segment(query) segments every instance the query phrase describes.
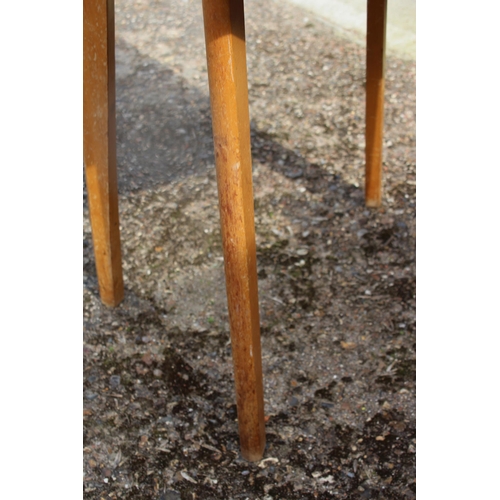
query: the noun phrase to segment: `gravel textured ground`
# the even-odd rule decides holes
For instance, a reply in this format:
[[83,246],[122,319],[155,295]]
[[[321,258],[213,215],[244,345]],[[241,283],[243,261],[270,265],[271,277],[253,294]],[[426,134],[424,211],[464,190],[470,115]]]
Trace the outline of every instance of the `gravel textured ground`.
[[255,0],[246,1],[250,105],[265,398],[267,447],[264,461],[253,465],[240,458],[220,235],[201,6],[199,0],[116,0],[117,120],[121,236],[126,293],[124,303],[112,310],[99,302],[86,197],[84,191],[84,498],[155,499],[415,499],[415,182],[415,63],[388,57],[386,68],[386,110],[383,208],[374,210],[363,207],[365,48],[339,37],[333,28],[288,4]]

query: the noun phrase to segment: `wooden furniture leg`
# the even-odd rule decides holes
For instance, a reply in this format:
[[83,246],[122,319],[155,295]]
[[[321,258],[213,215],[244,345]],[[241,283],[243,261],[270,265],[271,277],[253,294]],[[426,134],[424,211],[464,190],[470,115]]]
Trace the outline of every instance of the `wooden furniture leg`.
[[116,306],[122,299],[124,294],[122,273],[118,211],[118,199],[116,161],[115,77],[114,5],[114,0],[84,0],[84,84],[84,158],[95,259],[101,299],[103,303],[109,306]]
[[368,0],[367,24],[366,95],[366,148],[365,152],[366,162],[365,195],[365,202],[368,207],[378,207],[381,203],[381,191],[382,169],[384,103],[384,87],[386,23],[387,11],[387,0]]
[[203,0],[203,9],[215,153],[226,280],[237,402],[238,421],[242,456],[247,460],[256,461],[262,458],[265,445],[264,410],[257,280],[251,155],[243,0]]

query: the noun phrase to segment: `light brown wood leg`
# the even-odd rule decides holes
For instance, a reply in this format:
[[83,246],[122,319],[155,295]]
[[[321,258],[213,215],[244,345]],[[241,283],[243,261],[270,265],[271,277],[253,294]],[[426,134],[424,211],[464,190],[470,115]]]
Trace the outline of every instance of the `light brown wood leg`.
[[203,0],[204,21],[216,164],[229,315],[237,400],[238,421],[242,456],[247,460],[256,461],[262,458],[265,445],[264,410],[256,262],[251,154],[243,0]]
[[365,198],[367,207],[378,207],[381,203],[382,164],[383,142],[384,98],[384,87],[386,23],[387,11],[387,0],[368,0],[367,27],[367,50],[366,105],[366,148],[365,152],[366,160]]
[[94,250],[101,300],[107,306],[115,306],[122,300],[124,292],[122,275],[118,207],[117,173],[116,166],[115,79],[114,0],[84,0],[84,158]]

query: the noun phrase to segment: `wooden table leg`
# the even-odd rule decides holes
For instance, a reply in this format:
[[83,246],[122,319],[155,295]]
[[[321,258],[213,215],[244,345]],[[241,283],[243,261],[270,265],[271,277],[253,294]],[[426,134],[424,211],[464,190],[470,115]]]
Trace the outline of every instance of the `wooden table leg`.
[[237,401],[238,421],[242,456],[247,460],[256,461],[262,458],[265,445],[264,410],[257,280],[251,155],[243,0],[203,0],[203,7],[216,165],[228,304]]
[[109,306],[116,306],[123,298],[123,287],[118,210],[118,200],[116,158],[115,78],[114,4],[114,0],[84,0],[84,158],[95,258],[101,298],[102,302]]
[[366,87],[366,148],[365,153],[366,159],[365,200],[368,207],[379,207],[381,202],[382,159],[383,145],[384,95],[385,47],[387,7],[387,0],[368,0],[367,27],[367,57],[366,64],[367,68]]

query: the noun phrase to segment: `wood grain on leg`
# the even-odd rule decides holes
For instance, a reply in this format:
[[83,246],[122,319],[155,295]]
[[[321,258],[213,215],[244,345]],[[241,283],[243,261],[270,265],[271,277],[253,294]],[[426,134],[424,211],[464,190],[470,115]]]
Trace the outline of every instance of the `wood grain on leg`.
[[204,20],[216,163],[229,315],[237,400],[238,421],[242,456],[246,459],[254,462],[262,458],[265,445],[264,410],[257,280],[251,155],[243,0],[203,0]]
[[366,148],[365,152],[366,162],[365,196],[366,206],[371,207],[379,207],[381,202],[382,166],[383,140],[384,103],[384,87],[386,23],[387,11],[387,0],[368,0],[367,31],[367,58],[366,97]]
[[102,302],[109,306],[116,306],[123,298],[123,286],[120,243],[116,162],[115,80],[114,29],[114,0],[84,0],[84,158],[94,250],[100,293]]

